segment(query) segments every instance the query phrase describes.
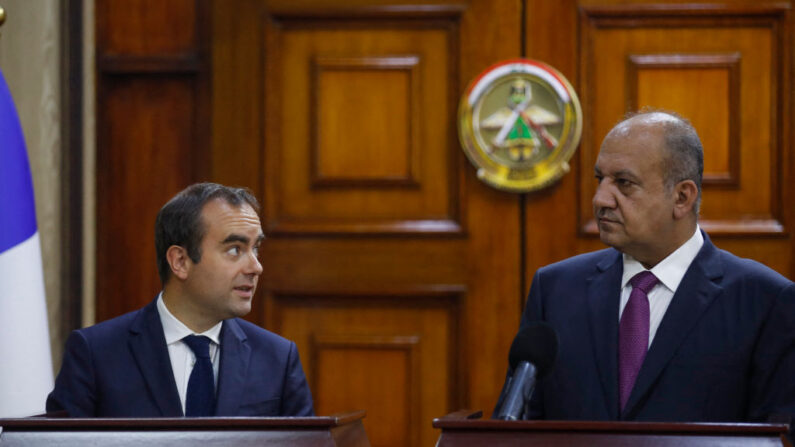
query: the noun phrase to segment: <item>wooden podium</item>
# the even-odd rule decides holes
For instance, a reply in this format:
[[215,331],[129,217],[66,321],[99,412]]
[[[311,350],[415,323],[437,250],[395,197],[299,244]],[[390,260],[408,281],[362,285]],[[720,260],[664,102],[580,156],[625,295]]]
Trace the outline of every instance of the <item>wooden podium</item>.
[[366,415],[364,411],[321,417],[283,418],[176,418],[138,419],[84,419],[48,418],[0,419],[0,447],[33,446],[56,446],[73,447],[95,445],[120,447],[127,446],[258,446],[309,446],[370,447],[361,419]]
[[432,426],[442,430],[436,447],[488,446],[493,447],[522,446],[650,446],[659,447],[718,446],[722,447],[741,446],[745,447],[758,446],[791,446],[787,436],[788,424],[680,423],[609,422],[555,421],[505,421],[480,419],[482,412],[459,411],[434,420]]

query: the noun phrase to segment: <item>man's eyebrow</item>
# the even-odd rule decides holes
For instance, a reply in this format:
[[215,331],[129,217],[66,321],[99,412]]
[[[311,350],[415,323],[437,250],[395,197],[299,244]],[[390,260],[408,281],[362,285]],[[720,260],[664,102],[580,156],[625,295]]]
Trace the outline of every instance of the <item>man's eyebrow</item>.
[[[246,236],[233,233],[223,240],[221,244],[226,244],[230,243],[239,242],[247,245],[250,243],[250,239]],[[265,238],[264,234],[260,233],[256,239],[255,243],[259,244]]]
[[250,242],[249,238],[243,235],[235,234],[231,234],[225,238],[222,242],[222,244],[226,244],[236,242],[240,242],[246,244]]
[[594,173],[597,175],[608,175],[611,177],[623,177],[633,179],[638,179],[637,175],[630,170],[623,169],[609,174],[603,174],[601,170],[596,166],[594,168]]
[[623,169],[625,170],[620,170],[614,173],[613,176],[616,177],[623,177],[627,178],[636,179],[638,178],[636,174],[633,172],[629,170]]

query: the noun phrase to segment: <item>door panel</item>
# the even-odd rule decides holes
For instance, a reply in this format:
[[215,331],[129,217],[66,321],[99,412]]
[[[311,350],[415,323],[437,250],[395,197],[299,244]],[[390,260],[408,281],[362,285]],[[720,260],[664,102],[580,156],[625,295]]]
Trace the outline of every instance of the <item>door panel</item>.
[[273,34],[265,55],[272,55],[266,75],[266,91],[273,92],[279,113],[267,116],[263,124],[266,132],[265,175],[266,229],[273,234],[329,234],[461,232],[460,195],[460,167],[449,162],[458,154],[449,123],[457,90],[455,54],[449,51],[457,46],[456,18],[392,19],[387,16],[350,19],[317,16],[310,19],[282,17],[265,30]]

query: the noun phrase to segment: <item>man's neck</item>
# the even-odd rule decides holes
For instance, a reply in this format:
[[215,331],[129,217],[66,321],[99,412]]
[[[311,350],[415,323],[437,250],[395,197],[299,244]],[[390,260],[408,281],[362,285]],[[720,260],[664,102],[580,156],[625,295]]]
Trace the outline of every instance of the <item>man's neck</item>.
[[203,333],[219,323],[219,321],[214,321],[210,319],[202,317],[189,298],[181,291],[179,287],[170,286],[167,284],[163,290],[162,296],[165,306],[172,315],[190,329],[196,333]]
[[678,249],[692,237],[698,227],[696,221],[694,220],[691,225],[683,225],[675,230],[670,240],[673,241],[653,256],[645,259],[634,258],[639,262],[647,269],[651,269]]

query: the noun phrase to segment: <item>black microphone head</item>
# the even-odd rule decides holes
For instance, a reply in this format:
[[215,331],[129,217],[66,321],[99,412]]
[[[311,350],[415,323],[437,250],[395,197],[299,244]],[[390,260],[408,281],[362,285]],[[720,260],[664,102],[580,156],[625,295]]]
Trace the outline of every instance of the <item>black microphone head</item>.
[[515,369],[520,362],[527,361],[533,364],[537,368],[537,377],[544,377],[551,369],[556,359],[558,352],[558,337],[556,332],[548,323],[541,321],[535,321],[524,327],[518,332],[512,344],[509,355],[509,363],[511,368]]

